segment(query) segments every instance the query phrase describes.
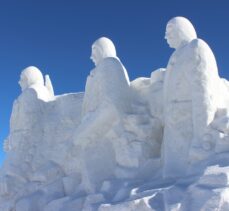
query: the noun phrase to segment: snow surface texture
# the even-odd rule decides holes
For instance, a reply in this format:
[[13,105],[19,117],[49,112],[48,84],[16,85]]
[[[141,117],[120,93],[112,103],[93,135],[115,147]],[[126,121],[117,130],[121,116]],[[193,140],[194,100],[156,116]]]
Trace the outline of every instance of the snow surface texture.
[[150,78],[138,78],[130,82],[125,68],[117,56],[114,44],[108,38],[102,37],[93,43],[91,59],[96,66],[90,73],[87,79],[85,93],[68,94],[55,96],[50,78],[45,75],[45,81],[40,71],[34,67],[29,67],[22,71],[19,83],[22,89],[22,93],[14,103],[10,123],[10,133],[4,142],[4,149],[8,154],[0,173],[0,211],[57,211],[96,210],[103,211],[170,210],[174,211],[197,210],[229,210],[229,81],[219,78],[216,62],[213,53],[206,43],[197,37],[194,27],[186,18],[176,17],[169,21],[166,28],[166,38],[170,47],[175,48],[166,68],[161,68],[153,71]]

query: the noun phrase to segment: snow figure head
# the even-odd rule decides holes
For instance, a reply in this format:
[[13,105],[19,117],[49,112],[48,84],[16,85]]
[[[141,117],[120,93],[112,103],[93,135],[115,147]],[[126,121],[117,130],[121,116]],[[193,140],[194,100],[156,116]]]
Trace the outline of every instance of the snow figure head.
[[177,49],[183,46],[192,41],[192,40],[197,38],[196,32],[191,22],[187,19],[183,17],[173,17],[168,23],[166,27],[165,38],[170,47],[173,48]]
[[102,61],[104,58],[109,57],[116,57],[116,50],[114,45],[112,41],[109,39],[105,37],[102,37],[98,39],[93,43],[92,48],[91,57],[90,57],[93,62],[94,62],[95,66],[97,66],[101,60]]
[[44,87],[44,81],[43,76],[40,70],[37,68],[33,66],[32,66],[25,68],[22,72],[20,76],[19,84],[21,87],[22,91],[23,91],[27,88],[31,87],[31,86],[36,84],[37,85],[43,85]]

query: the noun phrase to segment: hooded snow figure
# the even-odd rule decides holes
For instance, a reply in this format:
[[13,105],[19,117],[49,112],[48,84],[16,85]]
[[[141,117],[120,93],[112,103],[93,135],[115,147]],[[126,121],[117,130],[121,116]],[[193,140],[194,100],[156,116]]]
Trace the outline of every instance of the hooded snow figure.
[[[32,162],[36,146],[35,140],[41,141],[43,122],[42,115],[43,111],[42,108],[44,102],[51,100],[54,96],[52,87],[50,79],[46,75],[46,80],[47,84],[49,84],[48,88],[44,85],[44,81],[43,76],[39,69],[35,67],[31,66],[22,71],[19,82],[22,92],[20,96],[14,101],[13,108],[10,121],[10,134],[4,142],[4,149],[7,153],[8,159],[4,162],[3,169],[0,176],[2,178],[0,184],[0,193],[3,194],[8,191],[8,187],[6,188],[7,184],[14,184],[14,182],[18,181],[18,185],[10,185],[12,186],[9,190],[17,189],[21,182],[29,178],[31,171],[31,162]],[[8,177],[8,181],[4,180]]]
[[13,109],[11,117],[11,130],[30,130],[33,128],[32,123],[38,119],[33,116],[37,113],[37,109],[40,109],[40,105],[39,107],[38,102],[40,100],[44,102],[46,102],[52,100],[54,96],[52,87],[51,82],[48,76],[46,74],[46,84],[48,84],[48,86],[45,85],[43,76],[40,70],[34,66],[30,66],[30,67],[25,68],[22,72],[20,76],[19,84],[21,88],[22,92],[18,99],[14,102]]
[[94,63],[96,67],[91,71],[87,79],[85,91],[85,95],[83,103],[83,110],[82,115],[85,116],[88,112],[92,112],[104,104],[114,104],[119,111],[124,111],[128,109],[127,93],[129,88],[129,80],[128,75],[126,70],[119,60],[116,55],[116,50],[114,45],[110,39],[103,37],[95,41],[92,46],[91,58]]
[[[45,85],[43,76],[40,70],[33,66],[31,66],[24,69],[21,73],[19,82],[18,82],[21,88],[22,92],[18,99],[14,101],[13,109],[10,122],[10,129],[11,133],[15,131],[30,131],[35,127],[35,123],[40,115],[38,111],[40,108],[39,101],[46,102],[53,99],[54,95],[52,86],[49,78],[46,74],[46,83],[48,86]],[[35,119],[34,115],[38,115]]]
[[205,150],[211,150],[211,147],[204,150],[203,136],[206,129],[213,119],[218,105],[217,93],[219,80],[217,66],[214,55],[208,45],[203,40],[198,39],[194,28],[190,21],[182,17],[175,17],[169,21],[166,27],[166,31],[165,38],[171,48],[175,48],[175,51],[170,58],[167,67],[164,84],[164,134],[162,151],[163,167],[163,173],[164,177],[178,177],[186,174],[187,168],[190,163],[194,163],[204,158]]
[[84,148],[78,153],[81,153],[81,160],[82,160],[80,168],[82,173],[83,184],[83,188],[90,192],[94,192],[99,186],[104,179],[112,177],[115,166],[114,155],[112,144],[105,137],[112,127],[119,122],[122,116],[129,108],[129,79],[126,70],[116,55],[115,47],[110,39],[103,37],[95,41],[92,46],[91,58],[96,67],[91,71],[87,79],[82,109],[82,119],[81,124],[77,129],[74,136],[74,143],[77,147],[77,149]]

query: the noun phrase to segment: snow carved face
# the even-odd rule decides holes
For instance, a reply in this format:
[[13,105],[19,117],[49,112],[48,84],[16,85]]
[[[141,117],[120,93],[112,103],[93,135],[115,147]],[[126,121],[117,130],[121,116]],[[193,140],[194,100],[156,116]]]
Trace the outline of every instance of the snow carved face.
[[93,45],[92,48],[91,57],[90,58],[93,62],[95,65],[96,67],[97,65],[102,59],[102,53],[100,48],[99,48],[95,45]]
[[166,27],[165,38],[167,41],[168,45],[172,48],[178,49],[179,48],[183,46],[192,41],[192,40],[197,38],[197,36],[195,30],[193,26],[189,20],[183,17],[174,17],[176,18],[172,18],[168,23]]
[[112,41],[109,39],[105,37],[102,37],[95,41],[92,46],[92,50],[90,59],[94,62],[95,66],[96,66],[104,59],[108,57],[116,57],[116,52],[115,47]]

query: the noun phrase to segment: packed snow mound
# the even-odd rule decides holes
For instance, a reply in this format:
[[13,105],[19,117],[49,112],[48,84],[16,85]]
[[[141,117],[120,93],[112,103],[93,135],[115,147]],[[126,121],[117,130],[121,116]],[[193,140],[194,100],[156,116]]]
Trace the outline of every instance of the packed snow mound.
[[198,210],[229,210],[229,82],[219,77],[215,58],[209,46],[202,40],[197,38],[195,30],[190,21],[182,17],[176,17],[169,21],[166,28],[166,38],[169,46],[175,49],[166,68],[160,68],[152,72],[150,77],[140,77],[130,82],[127,71],[117,55],[114,44],[107,38],[103,37],[96,40],[92,46],[92,53],[91,58],[95,66],[88,76],[84,92],[67,94],[56,96],[49,76],[45,76],[45,81],[40,70],[32,66],[22,71],[19,83],[23,92],[14,102],[10,122],[10,133],[3,143],[7,156],[3,166],[0,171],[0,211],[73,211],[80,210],[89,211],[94,210],[103,211],[168,210],[175,211]]

